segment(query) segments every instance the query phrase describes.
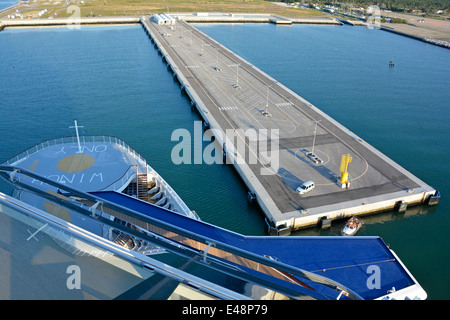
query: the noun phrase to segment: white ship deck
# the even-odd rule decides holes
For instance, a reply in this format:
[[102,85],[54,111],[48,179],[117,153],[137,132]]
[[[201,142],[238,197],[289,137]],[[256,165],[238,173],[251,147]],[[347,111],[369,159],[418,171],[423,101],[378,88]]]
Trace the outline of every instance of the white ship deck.
[[[5,162],[4,165],[10,165],[22,168],[43,176],[49,179],[86,192],[106,190],[119,190],[138,173],[147,174],[147,165],[145,159],[121,140],[115,137],[105,136],[81,136],[79,145],[76,137],[70,137],[48,140],[33,147]],[[37,186],[41,182],[31,181]]]

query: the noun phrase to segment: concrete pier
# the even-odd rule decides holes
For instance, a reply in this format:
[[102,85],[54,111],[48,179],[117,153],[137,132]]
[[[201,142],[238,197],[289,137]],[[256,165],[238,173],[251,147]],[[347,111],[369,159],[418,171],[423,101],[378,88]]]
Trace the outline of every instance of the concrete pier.
[[119,24],[135,24],[139,23],[139,17],[84,17],[82,18],[72,18],[50,19],[7,19],[3,18],[0,22],[0,31],[6,28],[13,28],[24,27],[28,28],[35,27],[46,27],[65,26],[70,28],[74,28],[78,25],[96,25]]
[[321,25],[324,24],[339,25],[343,24],[335,18],[327,17],[329,16],[317,17],[300,17],[290,18],[268,14],[253,14],[243,13],[239,14],[229,13],[182,13],[173,15],[179,20],[191,23],[264,23],[287,24],[287,25],[294,24],[317,24]]
[[[214,130],[216,141],[221,145],[226,144],[227,158],[234,160],[233,165],[264,213],[275,234],[288,234],[294,230],[317,225],[324,221],[346,218],[355,215],[373,214],[389,210],[427,203],[438,193],[432,188],[370,145],[307,101],[228,49],[184,21],[178,20],[174,26],[157,25],[146,17],[141,19],[141,24],[172,71],[206,123]],[[269,137],[274,144],[265,152],[261,152],[260,141],[251,139],[242,133],[249,129],[266,130],[268,136],[277,131],[278,136]],[[341,156],[349,153],[353,159],[349,166],[349,186],[339,183]],[[315,181],[315,190],[302,195],[295,191],[304,181]],[[279,155],[279,162],[275,165],[270,162],[269,152]],[[313,145],[315,154],[320,160],[309,157],[308,152],[312,151]],[[245,146],[244,152],[237,147],[243,142]],[[231,131],[238,135],[233,137],[225,135]],[[252,155],[257,158],[256,162],[251,161]]]

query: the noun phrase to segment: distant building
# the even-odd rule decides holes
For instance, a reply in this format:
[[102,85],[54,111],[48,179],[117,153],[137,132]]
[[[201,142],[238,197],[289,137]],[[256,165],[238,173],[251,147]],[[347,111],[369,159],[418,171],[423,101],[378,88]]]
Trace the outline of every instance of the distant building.
[[174,25],[176,21],[175,19],[174,19],[170,16],[163,14],[159,15],[154,15],[149,19],[152,21],[158,24],[159,25]]

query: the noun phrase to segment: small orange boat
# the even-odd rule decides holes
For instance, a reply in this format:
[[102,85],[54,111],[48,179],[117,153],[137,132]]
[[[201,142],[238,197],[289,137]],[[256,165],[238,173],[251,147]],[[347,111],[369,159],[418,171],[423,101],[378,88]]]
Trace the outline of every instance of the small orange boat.
[[342,236],[352,236],[356,234],[357,232],[361,227],[363,223],[364,222],[356,217],[352,217],[347,221],[346,225],[342,228],[341,233]]

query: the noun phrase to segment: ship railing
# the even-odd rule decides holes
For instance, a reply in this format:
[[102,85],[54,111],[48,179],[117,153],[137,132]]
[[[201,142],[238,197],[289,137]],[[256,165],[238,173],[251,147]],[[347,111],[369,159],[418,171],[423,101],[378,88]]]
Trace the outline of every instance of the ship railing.
[[183,213],[189,217],[199,220],[200,220],[200,217],[194,212],[196,211],[191,211],[189,208],[180,197],[164,179],[156,172],[148,167],[148,170],[152,170],[153,171],[147,173],[153,175],[158,180],[159,184],[158,186],[163,190],[164,194],[176,203],[178,207],[182,212]]
[[[42,150],[52,146],[72,143],[73,144],[77,144],[77,138],[74,136],[70,136],[68,137],[64,137],[46,140],[40,143],[39,143],[2,163],[4,165],[16,165],[20,162],[26,159],[32,155]],[[145,168],[147,163],[144,157],[137,152],[129,145],[121,139],[114,136],[100,135],[101,136],[93,135],[84,135],[80,136],[80,143],[93,143],[97,142],[110,143],[114,143],[121,146],[135,159]]]
[[[30,190],[50,200],[67,208],[89,216],[95,215],[96,221],[127,233],[139,239],[153,243],[173,253],[193,259],[200,257],[196,262],[208,267],[279,293],[295,299],[308,297],[315,299],[335,299],[343,291],[346,296],[351,299],[363,299],[360,295],[347,287],[329,278],[286,264],[275,259],[247,251],[243,249],[209,237],[170,223],[140,213],[129,208],[51,180],[24,169],[8,166],[0,166],[0,174],[7,179],[12,179],[17,186]],[[70,199],[48,193],[33,186],[16,179],[17,175],[25,175],[66,192],[95,203],[101,203],[102,210],[108,209],[108,213],[123,220],[133,220],[133,224],[143,227],[150,233],[143,233],[114,222],[97,214],[91,210],[82,209]],[[323,290],[314,290],[315,286],[329,289],[336,294],[325,294]]]
[[109,185],[97,191],[100,191],[111,190],[121,192],[126,188],[130,181],[136,177],[137,177],[137,165],[130,165],[123,175]]
[[[198,215],[192,212],[167,182],[148,165],[146,159],[140,154],[134,150],[131,146],[121,139],[114,136],[102,135],[80,135],[80,143],[91,143],[100,142],[113,144],[117,144],[126,150],[140,165],[133,165],[129,167],[122,177],[117,180],[110,185],[101,190],[109,190],[122,191],[126,186],[127,182],[133,178],[133,175],[137,175],[139,171],[144,172],[153,171],[152,174],[157,176],[161,184],[182,212],[188,216],[199,219]],[[22,161],[28,158],[34,154],[51,146],[69,144],[77,144],[77,138],[74,136],[67,136],[43,141],[2,163],[4,165],[10,166],[13,165],[17,165]],[[134,172],[131,168],[134,167]]]
[[[193,288],[213,298],[227,300],[248,300],[249,297],[212,282],[199,277],[135,251],[126,248],[106,239],[94,234],[42,210],[22,202],[5,194],[0,193],[0,203],[3,208],[2,212],[21,222],[31,226],[37,228],[36,232],[30,236],[29,240],[38,233],[42,233],[46,234],[54,240],[58,240],[68,246],[74,246],[74,248],[93,255],[99,259],[107,258],[104,260],[112,263],[109,257],[114,256],[131,264],[132,272],[142,270],[143,274],[150,272],[155,272],[172,279],[180,283]],[[194,299],[199,297],[195,296]]]

